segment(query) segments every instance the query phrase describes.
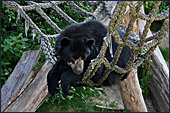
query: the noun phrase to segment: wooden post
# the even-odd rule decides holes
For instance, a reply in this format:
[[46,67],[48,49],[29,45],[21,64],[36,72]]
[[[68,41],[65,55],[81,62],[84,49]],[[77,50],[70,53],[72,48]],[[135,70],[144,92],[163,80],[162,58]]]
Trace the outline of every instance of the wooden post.
[[147,112],[147,109],[143,98],[142,91],[140,87],[140,86],[137,75],[137,70],[135,69],[133,69],[129,74],[127,78],[123,81],[122,80],[120,87],[121,85],[121,88],[122,98],[126,109],[127,107],[128,111],[133,112]]
[[[127,78],[123,81],[121,83],[121,85],[120,83],[122,98],[126,109],[127,107],[128,111],[133,112],[147,112],[147,108],[143,97],[139,82],[137,74],[137,69],[133,69],[129,74]],[[134,33],[139,35],[139,28],[140,30],[139,24],[139,20],[137,19],[134,24],[133,27],[133,31]],[[125,15],[123,22],[123,24],[127,26],[129,24],[131,17],[128,13],[127,15]]]

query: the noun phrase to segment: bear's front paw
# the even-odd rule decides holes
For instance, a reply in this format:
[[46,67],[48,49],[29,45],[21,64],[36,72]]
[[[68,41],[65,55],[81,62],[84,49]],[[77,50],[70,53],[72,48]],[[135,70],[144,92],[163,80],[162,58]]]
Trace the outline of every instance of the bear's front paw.
[[48,93],[52,96],[54,97],[59,91],[59,88],[55,87],[57,88],[53,87],[48,87]]

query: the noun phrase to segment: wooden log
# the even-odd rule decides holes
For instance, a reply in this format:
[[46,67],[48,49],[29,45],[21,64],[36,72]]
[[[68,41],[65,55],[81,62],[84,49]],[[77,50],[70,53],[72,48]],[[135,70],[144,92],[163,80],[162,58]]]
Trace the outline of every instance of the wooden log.
[[44,65],[37,71],[35,79],[31,82],[29,86],[25,88],[23,93],[19,95],[13,103],[5,109],[5,112],[35,112],[39,107],[45,100],[49,95],[48,96],[48,91],[47,87],[48,89],[47,82],[47,75],[49,71],[52,67],[52,64],[47,61],[46,61]]
[[41,52],[40,50],[31,50],[33,51],[28,51],[24,52],[21,58],[15,68],[11,75],[8,79],[3,87],[2,86],[1,93],[1,111],[3,111],[18,97],[22,92],[22,90],[21,90],[23,86],[25,87],[26,87],[26,83],[25,86],[24,85],[25,81],[27,78],[31,78],[31,76],[29,76],[31,72],[35,66],[40,56]]
[[137,70],[135,69],[133,69],[129,74],[127,78],[123,81],[122,81],[120,85],[121,86],[121,90],[123,101],[126,109],[127,107],[128,111],[133,112],[147,112],[146,104],[145,103],[143,98],[142,91],[140,87],[140,86],[137,75]]
[[151,92],[151,97],[153,101],[153,105],[155,106],[156,111],[161,112],[169,112],[169,70],[166,63],[165,64],[165,60],[163,58],[162,54],[159,49],[158,46],[157,48],[151,56],[151,58],[153,61],[151,64],[151,72],[152,74],[149,80],[149,88]]

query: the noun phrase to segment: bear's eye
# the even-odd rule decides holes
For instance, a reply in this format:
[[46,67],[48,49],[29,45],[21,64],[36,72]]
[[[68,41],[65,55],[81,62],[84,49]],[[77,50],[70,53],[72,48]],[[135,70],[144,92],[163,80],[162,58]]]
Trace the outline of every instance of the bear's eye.
[[75,61],[72,57],[68,62],[69,65],[73,65],[75,62]]

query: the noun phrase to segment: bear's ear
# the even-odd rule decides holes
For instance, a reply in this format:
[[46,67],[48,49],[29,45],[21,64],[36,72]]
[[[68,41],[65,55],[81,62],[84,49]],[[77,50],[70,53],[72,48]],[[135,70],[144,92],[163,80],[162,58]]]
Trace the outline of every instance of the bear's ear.
[[95,43],[95,40],[91,38],[92,39],[88,39],[86,42],[86,44],[90,46],[93,45],[94,41]]
[[69,45],[70,41],[71,40],[67,37],[63,37],[61,40],[61,42],[60,42],[62,47],[64,47],[68,45]]

